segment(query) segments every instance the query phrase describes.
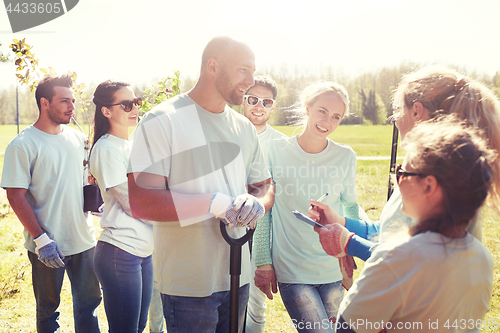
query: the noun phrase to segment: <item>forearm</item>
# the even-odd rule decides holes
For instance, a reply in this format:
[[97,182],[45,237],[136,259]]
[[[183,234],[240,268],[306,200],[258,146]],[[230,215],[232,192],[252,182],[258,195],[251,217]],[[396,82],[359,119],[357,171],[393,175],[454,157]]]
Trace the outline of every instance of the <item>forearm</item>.
[[271,241],[270,232],[272,223],[271,216],[271,211],[268,211],[262,218],[258,220],[256,230],[253,236],[254,240],[253,247],[253,253],[255,260],[255,264],[257,267],[268,264],[272,264],[271,251]]
[[171,222],[189,218],[201,216],[208,213],[214,193],[196,194],[185,194],[176,192],[172,192],[165,188],[137,186],[133,174],[128,174],[128,186],[130,210],[134,218],[163,222]]
[[130,209],[130,204],[128,192],[128,183],[124,183],[111,188],[109,188],[109,190],[113,196],[118,202],[121,205],[124,212],[131,216],[132,216],[132,213]]
[[36,238],[44,232],[39,223],[33,210],[31,206],[28,202],[25,196],[26,192],[21,189],[13,189],[7,188],[7,197],[10,205],[20,221],[24,227],[33,238]]
[[378,234],[380,225],[379,221],[363,221],[355,219],[346,218],[345,227],[350,231],[363,238],[368,240],[373,238],[373,236]]
[[253,195],[261,201],[265,208],[266,214],[270,210],[274,203],[275,194],[275,190],[274,185],[271,179],[268,179],[260,183],[248,186],[248,190],[249,194]]
[[348,245],[347,246],[347,253],[348,255],[357,257],[365,261],[371,256],[371,250],[372,246],[376,243],[373,243],[367,240],[356,235],[353,235],[349,241]]

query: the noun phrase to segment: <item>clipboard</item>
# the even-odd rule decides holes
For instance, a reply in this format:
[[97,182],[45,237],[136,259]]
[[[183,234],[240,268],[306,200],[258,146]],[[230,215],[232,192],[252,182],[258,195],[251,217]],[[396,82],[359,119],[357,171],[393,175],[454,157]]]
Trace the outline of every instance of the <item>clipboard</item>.
[[314,227],[314,226],[318,226],[323,228],[327,228],[322,225],[311,219],[307,216],[295,210],[296,211],[292,211],[296,218]]

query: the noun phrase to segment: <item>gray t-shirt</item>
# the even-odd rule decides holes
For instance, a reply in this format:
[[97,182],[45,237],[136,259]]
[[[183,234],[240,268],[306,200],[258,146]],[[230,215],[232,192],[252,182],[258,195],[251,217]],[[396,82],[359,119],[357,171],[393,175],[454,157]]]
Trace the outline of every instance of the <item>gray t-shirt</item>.
[[[60,134],[54,135],[43,132],[31,125],[18,134],[8,145],[5,154],[1,185],[2,188],[23,188],[28,190],[26,197],[34,212],[39,224],[49,237],[56,242],[60,250],[65,256],[77,254],[92,248],[95,244],[95,234],[91,215],[83,212],[84,159],[86,153],[84,147],[85,135],[67,126],[63,126],[63,130]],[[30,252],[35,252],[35,244],[28,232],[24,229],[25,246]]]
[[[194,194],[220,192],[234,197],[247,192],[247,185],[259,183],[270,178],[263,158],[256,131],[250,121],[227,106],[223,112],[216,114],[205,110],[183,93],[159,105],[147,114],[138,126],[135,132],[128,173],[136,173],[145,172],[166,177],[175,203],[175,192],[189,193]],[[220,234],[219,220],[209,213],[196,219],[187,220],[180,216],[180,222],[155,223],[155,279],[159,284],[161,293],[172,295],[199,297],[208,296],[215,292],[230,290],[229,261],[229,246]],[[251,281],[248,246],[242,246],[242,265],[241,286]],[[245,228],[228,229],[228,234],[233,238],[243,236],[246,232]]]

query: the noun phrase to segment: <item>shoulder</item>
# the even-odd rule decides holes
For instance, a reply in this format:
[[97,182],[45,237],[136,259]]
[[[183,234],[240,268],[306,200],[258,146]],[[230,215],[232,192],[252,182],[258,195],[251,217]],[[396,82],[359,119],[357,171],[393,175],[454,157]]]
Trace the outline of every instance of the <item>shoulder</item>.
[[113,154],[118,153],[121,155],[126,155],[128,156],[131,145],[131,142],[123,139],[112,136],[113,135],[106,134],[99,139],[93,147],[91,151],[101,154]]
[[8,145],[8,147],[13,147],[25,149],[29,149],[33,147],[38,147],[43,141],[44,133],[35,128],[32,124],[24,129],[15,137],[11,141]]
[[81,131],[65,125],[63,125],[63,134],[65,134],[65,136],[78,139],[84,141],[87,139],[84,133],[81,132]]
[[175,114],[183,115],[180,113],[176,112],[181,109],[190,105],[194,106],[194,102],[185,94],[180,94],[169,99],[159,104],[152,109],[143,116],[143,121],[146,121],[163,116],[164,115],[171,116]]
[[227,105],[225,111],[227,112],[229,117],[232,117],[234,121],[238,122],[241,126],[245,126],[246,127],[255,129],[254,125],[252,124],[248,118],[243,115],[239,113],[235,110],[228,106]]
[[258,136],[255,127],[250,121],[249,119],[244,116],[228,106],[226,106],[225,112],[227,112],[227,116],[230,120],[233,126],[236,126],[236,129],[239,131],[251,136],[256,140],[257,140]]
[[342,153],[347,154],[352,156],[356,156],[356,154],[354,150],[348,145],[340,143],[338,143],[328,138],[329,143],[331,144],[334,149]]
[[277,130],[268,124],[267,129],[271,131],[273,139],[286,138],[288,138],[288,136]]

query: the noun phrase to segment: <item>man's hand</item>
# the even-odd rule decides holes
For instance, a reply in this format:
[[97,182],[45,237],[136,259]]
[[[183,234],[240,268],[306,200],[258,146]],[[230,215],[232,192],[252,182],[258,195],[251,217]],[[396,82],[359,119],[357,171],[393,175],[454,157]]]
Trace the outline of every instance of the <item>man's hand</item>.
[[255,274],[254,281],[256,286],[271,300],[273,299],[273,294],[278,292],[276,276],[273,268],[271,264],[268,264],[257,267]]
[[252,195],[247,193],[237,196],[232,205],[232,209],[238,211],[237,219],[239,223],[239,226],[246,227],[252,229],[256,227],[257,220],[265,215],[265,210],[264,206],[260,200]]
[[47,233],[43,233],[34,240],[37,246],[35,250],[36,254],[38,255],[38,259],[48,267],[51,268],[60,268],[66,266],[62,260],[64,256],[58,248],[56,243],[48,237]]
[[354,234],[344,227],[339,224],[327,224],[324,228],[317,226],[314,227],[314,229],[319,235],[319,239],[322,246],[326,253],[337,258],[341,258],[347,256],[347,246],[350,240]]
[[216,192],[213,197],[209,207],[209,212],[215,215],[215,217],[219,219],[226,225],[230,228],[236,227],[238,223],[237,219],[238,215],[237,211],[231,209],[233,202],[233,198],[222,193]]

